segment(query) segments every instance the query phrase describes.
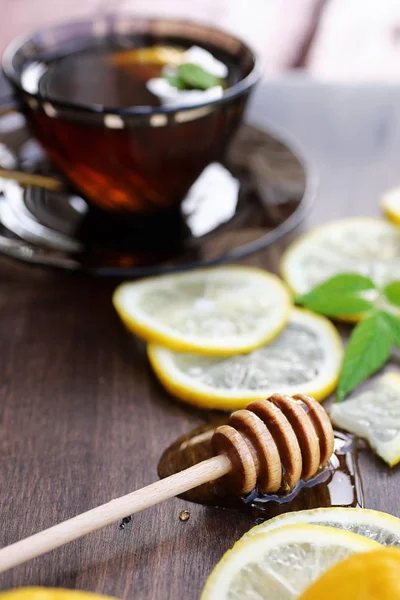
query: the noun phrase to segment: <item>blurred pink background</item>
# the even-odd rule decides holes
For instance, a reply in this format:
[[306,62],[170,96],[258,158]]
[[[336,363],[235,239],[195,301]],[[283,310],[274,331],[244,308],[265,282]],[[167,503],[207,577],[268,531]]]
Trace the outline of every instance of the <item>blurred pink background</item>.
[[103,0],[0,0],[0,53],[13,37],[44,25],[67,19],[114,11],[122,11],[140,15],[184,17],[209,22],[231,31],[245,39],[257,49],[264,59],[266,76],[274,77],[293,68],[304,68],[310,76],[322,80],[354,82],[367,81],[400,81],[400,0],[116,0],[112,2]]

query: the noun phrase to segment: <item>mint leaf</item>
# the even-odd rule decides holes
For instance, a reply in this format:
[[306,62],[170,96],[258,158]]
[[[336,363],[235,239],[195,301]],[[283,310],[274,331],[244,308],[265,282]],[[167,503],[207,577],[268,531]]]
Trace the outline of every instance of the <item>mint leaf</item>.
[[393,340],[391,331],[387,321],[386,314],[381,311],[374,311],[355,327],[350,337],[345,353],[337,394],[338,403],[363,381],[382,367],[389,358]]
[[174,87],[180,90],[182,90],[186,87],[184,82],[178,75],[164,74],[163,77]]
[[370,278],[354,273],[344,273],[333,277],[312,289],[309,293],[295,298],[296,303],[303,304],[310,309],[328,316],[334,316],[348,314],[354,314],[370,310],[374,306],[371,302],[361,297],[360,292],[375,289],[375,285]]
[[390,313],[386,312],[381,312],[390,330],[393,342],[396,346],[400,348],[400,318]]
[[309,295],[294,299],[296,303],[301,303],[309,309],[327,316],[337,316],[341,315],[362,313],[372,309],[373,307],[372,303],[368,301],[351,294],[333,295],[324,297],[310,293]]
[[395,281],[391,283],[390,283],[384,287],[383,291],[386,297],[389,301],[392,304],[396,306],[400,307],[400,281]]
[[217,77],[206,71],[198,65],[190,63],[185,63],[178,66],[178,75],[185,85],[186,86],[197,89],[205,90],[218,85],[222,85],[221,80]]
[[321,284],[314,287],[310,293],[338,294],[341,293],[354,293],[372,289],[376,289],[374,282],[368,277],[355,273],[343,273],[334,276],[328,279]]

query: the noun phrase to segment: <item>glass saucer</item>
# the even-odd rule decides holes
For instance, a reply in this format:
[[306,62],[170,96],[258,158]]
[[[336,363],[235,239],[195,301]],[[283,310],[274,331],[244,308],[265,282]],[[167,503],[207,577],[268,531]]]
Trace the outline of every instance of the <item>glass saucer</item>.
[[[283,137],[247,124],[241,126],[222,165],[215,163],[194,184],[177,212],[159,217],[123,217],[102,213],[66,187],[63,191],[56,192],[29,185],[24,187],[16,181],[0,177],[0,254],[35,265],[85,273],[100,276],[135,277],[211,265],[243,258],[272,244],[299,224],[314,200],[316,188],[315,179],[306,166],[304,158]],[[0,117],[0,168],[54,176],[51,164],[35,140],[31,138],[21,114],[10,112]]]

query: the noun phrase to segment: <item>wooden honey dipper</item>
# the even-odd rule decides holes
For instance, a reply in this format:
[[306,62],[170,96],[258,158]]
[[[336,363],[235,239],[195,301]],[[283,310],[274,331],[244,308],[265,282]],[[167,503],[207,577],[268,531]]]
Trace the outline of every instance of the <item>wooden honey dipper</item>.
[[309,396],[298,394],[291,397],[275,393],[269,399],[252,402],[245,410],[239,410],[231,414],[227,425],[222,425],[215,430],[212,441],[215,456],[187,469],[65,521],[0,550],[0,573],[121,519],[198,486],[222,477],[229,490],[240,495],[249,494],[256,486],[261,493],[275,493],[280,490],[292,490],[301,478],[306,480],[314,476],[321,466],[325,465],[333,453],[334,441],[332,426],[328,416],[322,406]]

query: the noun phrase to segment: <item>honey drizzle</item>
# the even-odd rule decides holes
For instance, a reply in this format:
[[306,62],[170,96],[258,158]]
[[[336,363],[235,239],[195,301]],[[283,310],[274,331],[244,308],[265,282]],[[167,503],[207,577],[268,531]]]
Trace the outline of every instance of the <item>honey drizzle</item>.
[[[264,520],[285,512],[332,506],[363,507],[363,493],[357,458],[357,450],[353,437],[335,430],[335,451],[327,466],[308,481],[301,480],[295,488],[286,494],[259,494],[257,489],[246,497],[236,497],[226,492],[219,482],[208,483],[187,492],[181,496],[185,500],[206,505],[227,508],[235,508],[252,515],[257,519]],[[159,477],[163,478],[180,471],[212,456],[211,440],[214,430],[218,425],[226,423],[226,416],[204,426],[197,428],[174,442],[163,454],[158,465]]]

